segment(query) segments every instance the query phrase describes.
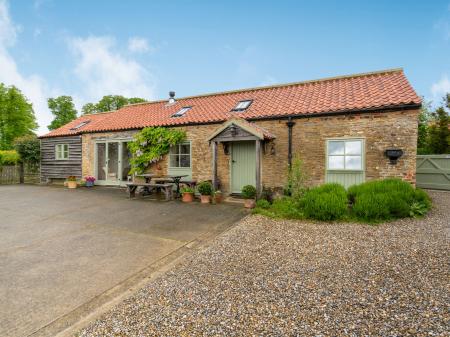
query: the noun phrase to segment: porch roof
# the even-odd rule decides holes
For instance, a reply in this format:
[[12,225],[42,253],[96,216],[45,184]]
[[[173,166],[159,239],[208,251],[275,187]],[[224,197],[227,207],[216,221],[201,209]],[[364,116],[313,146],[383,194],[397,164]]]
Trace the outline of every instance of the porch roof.
[[222,133],[233,125],[238,127],[252,135],[260,140],[270,140],[276,138],[275,136],[266,130],[260,127],[254,123],[246,121],[245,119],[234,116],[230,118],[218,128],[214,131],[208,139],[208,141],[212,141]]

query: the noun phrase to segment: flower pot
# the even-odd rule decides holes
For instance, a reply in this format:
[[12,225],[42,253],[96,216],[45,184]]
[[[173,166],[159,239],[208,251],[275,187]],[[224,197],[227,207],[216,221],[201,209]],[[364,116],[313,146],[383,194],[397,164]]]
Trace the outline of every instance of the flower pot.
[[182,194],[182,201],[185,202],[192,202],[194,199],[194,193],[190,192],[186,192]]
[[255,200],[253,199],[245,199],[244,202],[244,207],[250,209],[254,208],[256,204]]
[[211,196],[209,195],[202,195],[200,196],[201,202],[201,203],[205,204],[209,204],[211,200]]
[[94,182],[92,181],[86,181],[85,186],[88,187],[93,187],[94,186]]
[[69,189],[73,189],[77,188],[77,182],[75,181],[69,181],[68,180],[67,185]]
[[214,199],[217,204],[222,202],[223,200],[223,198],[222,194],[216,194],[214,197]]

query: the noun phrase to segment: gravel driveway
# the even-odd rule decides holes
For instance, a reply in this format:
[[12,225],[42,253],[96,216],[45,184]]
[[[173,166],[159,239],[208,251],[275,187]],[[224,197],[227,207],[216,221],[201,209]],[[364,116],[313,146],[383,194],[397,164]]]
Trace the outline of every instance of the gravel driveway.
[[303,222],[272,220],[258,216],[248,216],[236,226],[163,276],[151,283],[81,332],[81,336],[214,335],[309,335],[392,336],[407,335],[448,336],[450,297],[449,293],[450,267],[449,260],[450,192],[431,192],[436,207],[425,219],[409,219],[376,226],[353,224],[315,224]]

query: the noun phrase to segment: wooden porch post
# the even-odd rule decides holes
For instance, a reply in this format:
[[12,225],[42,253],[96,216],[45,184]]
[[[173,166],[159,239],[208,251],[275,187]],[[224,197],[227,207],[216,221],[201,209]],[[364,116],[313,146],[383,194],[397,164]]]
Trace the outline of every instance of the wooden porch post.
[[213,141],[212,144],[212,150],[213,158],[212,162],[213,178],[212,177],[213,186],[214,190],[216,190],[218,186],[217,185],[217,142]]
[[257,198],[259,198],[261,193],[261,140],[257,139],[259,140],[256,140],[256,184]]

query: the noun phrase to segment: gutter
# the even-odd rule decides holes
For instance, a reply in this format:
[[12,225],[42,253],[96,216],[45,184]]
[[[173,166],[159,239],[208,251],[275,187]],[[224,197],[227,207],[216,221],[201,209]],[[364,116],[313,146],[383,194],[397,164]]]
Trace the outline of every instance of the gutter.
[[288,128],[288,165],[289,169],[291,168],[292,164],[292,131],[293,127],[296,123],[292,121],[292,117],[290,117],[289,116],[288,121],[286,124]]

